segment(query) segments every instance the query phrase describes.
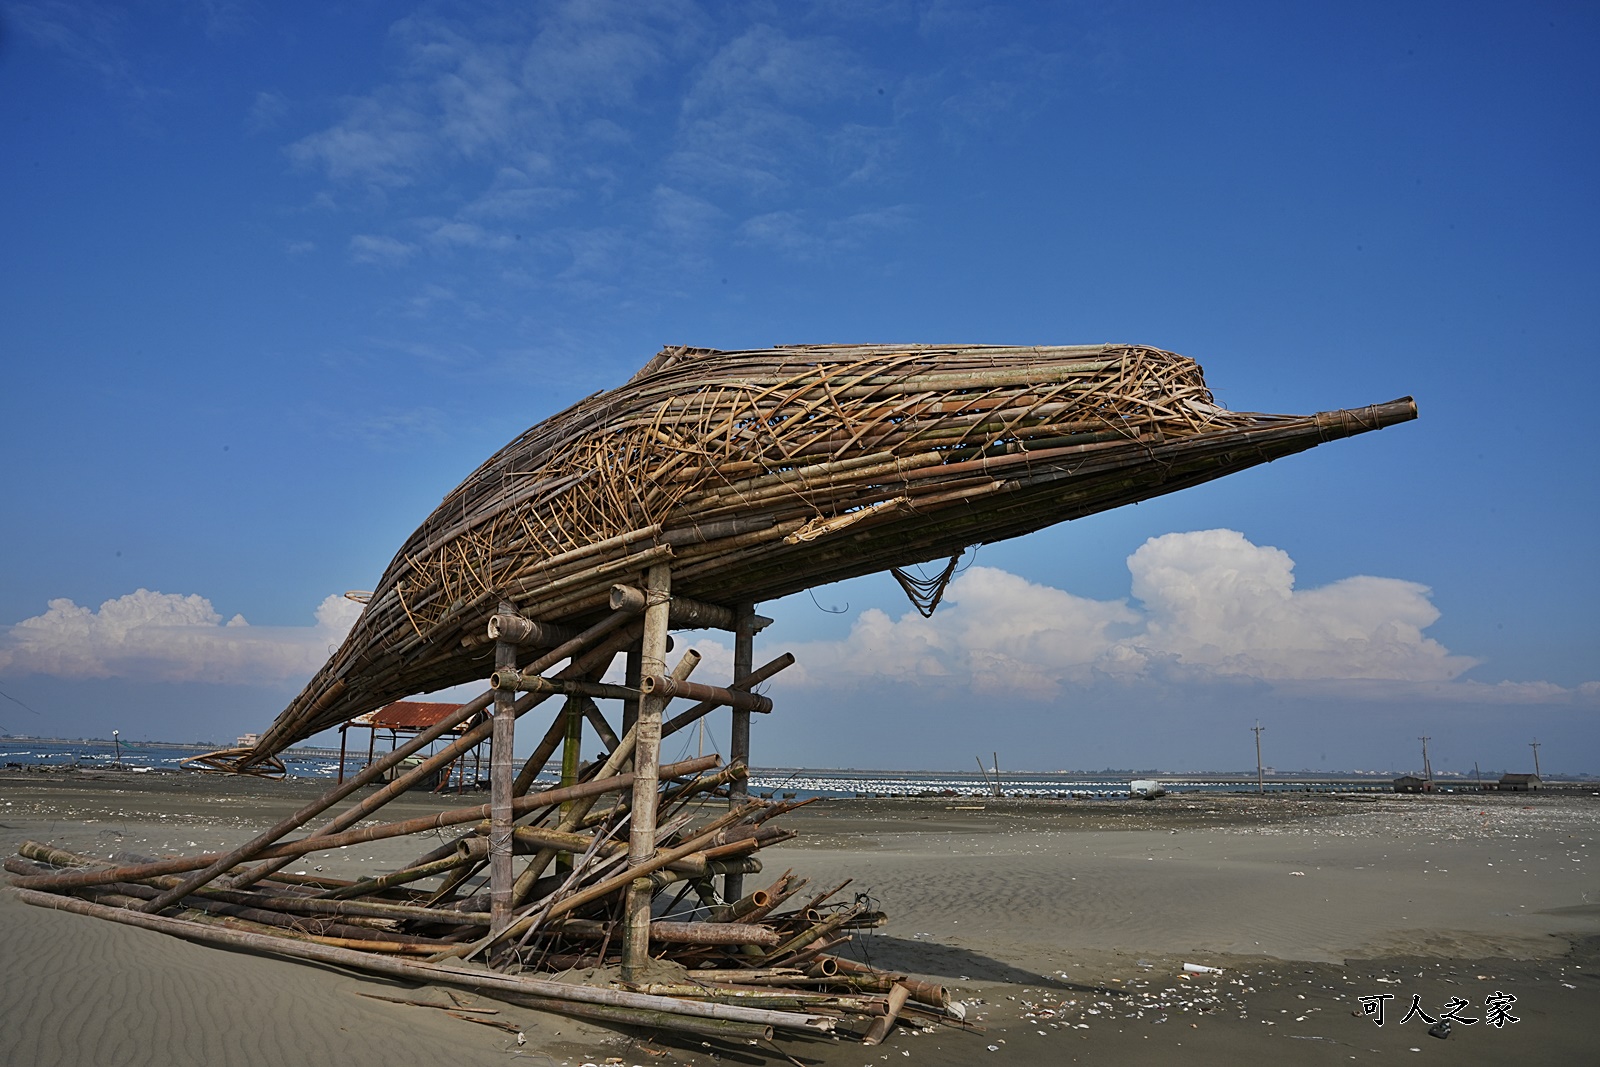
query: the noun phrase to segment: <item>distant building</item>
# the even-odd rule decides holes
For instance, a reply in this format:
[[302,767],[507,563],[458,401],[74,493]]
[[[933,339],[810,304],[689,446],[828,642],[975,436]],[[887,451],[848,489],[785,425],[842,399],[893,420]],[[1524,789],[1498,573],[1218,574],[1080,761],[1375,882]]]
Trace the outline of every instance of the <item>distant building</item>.
[[1431,791],[1431,783],[1420,777],[1412,775],[1405,775],[1394,779],[1393,787],[1396,793],[1419,793]]
[[1529,791],[1541,789],[1543,785],[1541,778],[1537,774],[1525,773],[1506,773],[1501,776],[1498,783],[1498,789],[1502,791]]

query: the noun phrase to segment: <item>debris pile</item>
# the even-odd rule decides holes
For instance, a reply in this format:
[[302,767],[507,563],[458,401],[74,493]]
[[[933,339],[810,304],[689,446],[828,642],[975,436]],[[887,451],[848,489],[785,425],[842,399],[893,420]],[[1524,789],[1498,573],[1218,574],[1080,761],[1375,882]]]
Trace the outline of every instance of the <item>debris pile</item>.
[[[627,839],[635,774],[622,771],[624,741],[605,762],[585,769],[575,784],[528,792],[516,799],[515,855],[529,858],[514,884],[513,920],[491,932],[490,895],[479,876],[489,859],[489,805],[446,809],[436,815],[281,841],[209,883],[167,902],[188,875],[227,858],[216,853],[162,858],[123,854],[104,860],[28,841],[4,863],[25,902],[151,928],[203,943],[257,950],[396,978],[463,988],[524,1005],[613,1024],[683,1031],[738,1040],[770,1039],[775,1031],[853,1030],[875,1044],[900,1020],[910,1025],[962,1024],[943,987],[878,970],[833,954],[857,930],[879,926],[886,918],[862,901],[837,900],[844,884],[815,892],[791,871],[734,901],[723,900],[718,882],[760,871],[759,850],[794,836],[774,819],[801,804],[730,797],[747,770],[711,755],[660,766],[655,853],[641,865],[629,862]],[[459,827],[459,834],[395,871],[356,881],[282,871],[276,865],[317,851],[446,828]],[[565,971],[609,969],[621,962],[625,895],[643,884],[651,895],[650,962],[633,982],[602,985],[555,980]]]

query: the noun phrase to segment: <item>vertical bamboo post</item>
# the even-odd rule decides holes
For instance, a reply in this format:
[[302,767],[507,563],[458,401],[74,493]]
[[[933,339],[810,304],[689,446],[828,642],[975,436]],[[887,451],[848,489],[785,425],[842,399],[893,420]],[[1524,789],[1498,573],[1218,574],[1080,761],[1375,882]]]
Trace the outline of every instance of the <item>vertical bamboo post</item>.
[[[745,602],[736,608],[737,615],[733,666],[733,677],[738,680],[750,674],[753,666],[754,604]],[[751,714],[750,710],[732,709],[730,745],[730,764],[740,762],[749,763]],[[732,873],[724,875],[723,899],[730,902],[742,897],[742,874]],[[737,807],[748,801],[748,778],[742,777],[730,783],[730,807]]]
[[[651,859],[655,850],[656,815],[661,717],[664,700],[658,696],[641,696],[635,728],[634,774],[630,823],[629,866],[637,866]],[[658,676],[664,673],[670,610],[671,572],[669,564],[652,565],[647,576],[647,605],[645,611],[640,660],[642,676]],[[624,981],[635,981],[649,957],[650,909],[653,886],[646,878],[631,884],[626,897],[626,923],[621,976]]]
[[[640,686],[642,677],[642,644],[637,643],[626,650],[625,683],[626,687],[637,690]],[[637,720],[638,704],[624,701],[623,716],[621,729],[624,736],[633,728]]]
[[[513,784],[515,775],[513,756],[515,708],[515,690],[495,690],[491,750],[491,822],[489,838],[491,893],[491,931],[497,934],[509,924],[513,905]],[[495,669],[516,669],[517,645],[503,638],[495,646]],[[504,614],[515,614],[515,606],[508,601],[501,601],[499,611]]]
[[[578,776],[583,719],[581,707],[584,698],[574,695],[568,697],[564,705],[565,731],[563,745],[560,786],[564,788],[576,784]],[[557,853],[557,863],[559,868],[570,870],[573,863],[571,853]],[[561,807],[563,819],[571,808],[570,802]]]
[[349,723],[341,724],[339,729],[341,742],[340,749],[340,757],[337,784],[342,784],[345,776],[345,768]]

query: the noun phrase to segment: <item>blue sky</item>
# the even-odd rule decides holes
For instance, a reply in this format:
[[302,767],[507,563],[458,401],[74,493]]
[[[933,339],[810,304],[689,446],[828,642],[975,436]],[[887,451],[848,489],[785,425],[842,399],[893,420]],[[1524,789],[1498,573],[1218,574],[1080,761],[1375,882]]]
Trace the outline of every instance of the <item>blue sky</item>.
[[0,432],[5,526],[0,603],[0,731],[223,739],[270,722],[350,622],[342,590],[370,588],[396,548],[450,488],[514,434],[591,392],[617,385],[664,343],[730,347],[831,341],[1142,342],[1196,357],[1221,402],[1238,410],[1305,412],[1417,396],[1421,419],[1165,498],[981,549],[931,624],[915,619],[891,580],[868,578],[771,604],[761,652],[794,648],[803,664],[771,687],[780,710],[756,728],[758,763],[961,768],[991,749],[1014,767],[1247,767],[1258,717],[1269,764],[1411,769],[1426,732],[1436,768],[1522,767],[1537,736],[1546,771],[1600,771],[1600,589],[1595,558],[1597,266],[1596,9],[1582,4],[516,3],[283,5],[167,2],[0,5]]

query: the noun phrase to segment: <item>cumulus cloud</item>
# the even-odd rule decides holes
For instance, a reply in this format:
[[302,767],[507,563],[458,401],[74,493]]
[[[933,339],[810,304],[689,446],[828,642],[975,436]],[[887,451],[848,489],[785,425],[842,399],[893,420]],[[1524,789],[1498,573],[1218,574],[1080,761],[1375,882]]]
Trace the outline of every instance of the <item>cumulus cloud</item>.
[[1293,560],[1280,549],[1256,545],[1234,530],[1210,530],[1153,537],[1128,558],[1132,598],[1109,601],[1082,598],[994,568],[973,566],[952,583],[941,609],[929,620],[909,611],[897,619],[875,608],[863,612],[844,641],[812,643],[796,649],[801,665],[785,676],[788,683],[814,687],[856,685],[873,679],[1051,700],[1071,685],[1146,683],[1265,685],[1282,690],[1330,693],[1361,699],[1394,699],[1397,694],[1496,703],[1560,702],[1584,695],[1543,681],[1490,685],[1461,679],[1478,661],[1454,654],[1423,632],[1440,617],[1425,586],[1401,579],[1355,576],[1311,589],[1295,588]]
[[1182,662],[1219,673],[1274,680],[1339,678],[1448,682],[1477,664],[1470,658],[1455,656],[1421,632],[1440,617],[1424,585],[1397,579],[1355,576],[1316,589],[1296,590],[1291,558],[1280,549],[1256,546],[1235,530],[1168,534],[1148,541],[1128,559],[1133,595],[1146,606],[1145,632],[1129,643],[1177,657]]
[[359,615],[362,607],[338,595],[329,595],[314,611],[315,624],[296,627],[253,627],[237,613],[225,622],[207,598],[193,594],[168,594],[143,589],[105,602],[96,610],[63,598],[50,601],[46,613],[21,621],[0,635],[0,675],[40,674],[68,678],[120,678],[133,681],[255,683],[300,680],[315,672],[343,639]]

